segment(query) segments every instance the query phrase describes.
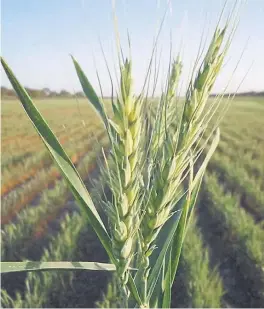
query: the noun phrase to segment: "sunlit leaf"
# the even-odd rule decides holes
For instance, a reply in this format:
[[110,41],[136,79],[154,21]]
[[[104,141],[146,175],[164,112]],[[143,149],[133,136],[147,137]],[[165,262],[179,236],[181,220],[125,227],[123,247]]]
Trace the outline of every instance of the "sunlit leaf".
[[29,271],[33,271],[56,270],[92,270],[96,271],[100,270],[109,271],[115,271],[116,269],[115,265],[111,264],[94,262],[43,262],[27,261],[25,262],[1,262],[1,273],[22,272]]
[[80,82],[82,86],[84,92],[86,96],[90,102],[96,110],[102,119],[105,125],[107,124],[107,118],[105,110],[102,102],[101,102],[92,86],[79,64],[74,58],[72,55],[72,59]]

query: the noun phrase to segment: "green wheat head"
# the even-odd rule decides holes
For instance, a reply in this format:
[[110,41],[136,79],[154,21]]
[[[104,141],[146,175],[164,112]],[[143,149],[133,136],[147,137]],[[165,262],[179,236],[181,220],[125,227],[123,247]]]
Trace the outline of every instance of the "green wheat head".
[[142,155],[142,115],[141,111],[142,105],[142,100],[134,95],[132,91],[131,62],[126,59],[121,69],[120,87],[121,91],[116,100],[112,102],[112,107],[114,116],[113,119],[108,119],[110,125],[111,135],[111,146],[110,161],[107,166],[111,165],[111,169],[107,170],[106,176],[108,185],[111,190],[113,203],[108,202],[106,206],[107,214],[110,218],[109,222],[112,239],[112,246],[113,252],[119,264],[118,272],[125,285],[128,279],[128,275],[127,271],[133,256],[133,247],[136,235],[135,230],[140,226],[137,219],[140,211],[139,195],[140,185],[140,162]]

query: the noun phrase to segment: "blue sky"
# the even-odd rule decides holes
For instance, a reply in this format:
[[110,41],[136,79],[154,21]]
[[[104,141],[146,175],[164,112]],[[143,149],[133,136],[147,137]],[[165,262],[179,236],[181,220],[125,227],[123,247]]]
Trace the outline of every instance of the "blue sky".
[[[65,89],[72,92],[81,89],[69,55],[73,54],[81,65],[95,88],[99,90],[94,67],[98,69],[105,96],[110,93],[110,85],[99,44],[100,39],[112,72],[114,72],[114,64],[116,60],[111,0],[2,0],[1,12],[2,16],[2,54],[11,67],[23,85],[34,88],[42,88],[47,87],[57,90]],[[239,91],[264,90],[264,79],[263,75],[264,63],[264,0],[248,0],[241,13],[241,22],[226,60],[224,68],[216,83],[214,91],[219,92],[224,90],[244,49],[244,55],[228,87],[228,91],[235,91],[249,69],[250,69]],[[184,70],[182,90],[188,79],[189,72],[197,52],[203,29],[208,30],[208,38],[212,33],[211,29],[215,24],[225,0],[172,0],[170,7],[159,41],[159,47],[162,51],[161,62],[161,72],[165,72],[168,64],[170,44],[170,30],[174,55],[180,50],[183,51]],[[134,86],[136,92],[140,90],[143,83],[147,65],[151,52],[153,38],[166,7],[167,0],[116,0],[116,8],[122,45],[127,46],[126,31],[130,31],[132,46]],[[5,74],[1,72],[2,85],[10,86]],[[235,0],[228,0],[230,8]],[[162,86],[162,75],[159,86]]]

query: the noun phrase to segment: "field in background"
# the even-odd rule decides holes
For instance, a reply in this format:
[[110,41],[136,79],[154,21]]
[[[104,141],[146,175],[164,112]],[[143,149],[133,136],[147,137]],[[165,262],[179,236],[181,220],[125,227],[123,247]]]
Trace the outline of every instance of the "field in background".
[[[264,131],[264,97],[240,97],[235,99],[221,126],[221,142],[209,165],[199,198],[197,209],[187,235],[180,264],[180,270],[175,283],[172,306],[185,307],[264,307]],[[71,194],[67,188],[44,146],[18,101],[2,101],[2,141],[1,226],[2,232],[1,255],[2,261],[17,261],[22,259],[45,260],[107,261],[106,255],[90,228],[85,225]],[[36,101],[38,107],[56,134],[70,156],[93,195],[102,194],[102,188],[98,173],[96,161],[100,156],[102,146],[107,147],[107,137],[95,113],[85,100],[56,100]],[[92,307],[106,287],[108,275],[104,273],[82,272],[71,272],[16,274],[7,274],[2,276],[2,285],[14,299],[13,307]]]

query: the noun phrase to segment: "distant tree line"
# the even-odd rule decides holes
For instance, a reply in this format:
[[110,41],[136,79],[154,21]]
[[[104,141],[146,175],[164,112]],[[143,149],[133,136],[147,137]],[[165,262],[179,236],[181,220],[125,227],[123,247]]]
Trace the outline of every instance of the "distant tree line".
[[[74,94],[64,90],[59,91],[59,92],[51,90],[48,88],[38,89],[34,89],[26,87],[25,88],[31,97],[34,98],[42,99],[49,98],[84,98],[85,96],[83,92],[81,91],[74,93]],[[16,98],[16,94],[14,90],[3,86],[1,86],[1,99],[12,99]],[[251,91],[249,92],[241,92],[236,94],[236,96],[258,96],[256,97],[264,96],[264,91],[258,92]],[[233,93],[228,93],[224,95],[226,97],[230,95],[233,95]],[[210,96],[214,97],[218,95],[217,94],[213,94]]]
[[[75,98],[73,97],[83,98],[85,94],[81,91],[73,94],[65,90],[62,90],[58,92],[56,91],[51,90],[48,88],[38,89],[34,89],[26,87],[25,88],[26,90],[32,98],[37,98],[41,99],[50,98]],[[1,99],[12,99],[16,98],[16,94],[14,90],[3,86],[1,86]]]
[[[235,96],[247,96],[252,97],[257,96],[255,97],[260,97],[264,96],[264,91],[257,92],[253,91],[248,91],[250,92],[244,92],[236,93]],[[227,93],[223,96],[226,97],[234,95],[234,93]],[[214,97],[218,95],[216,94],[212,94],[213,95],[210,95]]]

